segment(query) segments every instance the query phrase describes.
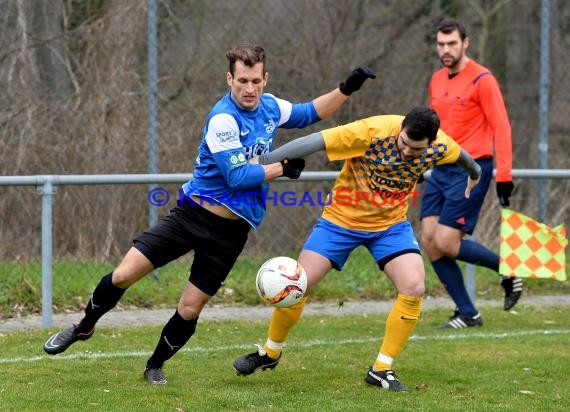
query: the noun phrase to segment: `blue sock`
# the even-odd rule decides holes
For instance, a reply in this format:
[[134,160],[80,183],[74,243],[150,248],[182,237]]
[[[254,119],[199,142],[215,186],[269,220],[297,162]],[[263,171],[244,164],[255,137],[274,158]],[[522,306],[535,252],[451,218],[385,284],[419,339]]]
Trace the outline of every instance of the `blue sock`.
[[481,244],[471,240],[463,239],[461,242],[459,252],[456,258],[462,261],[473,264],[489,268],[497,272],[499,271],[499,255]]
[[456,305],[460,314],[471,317],[476,316],[478,312],[471,300],[466,289],[464,282],[463,275],[456,261],[453,259],[447,257],[443,257],[435,261],[431,262],[434,269],[438,277],[444,286],[450,296]]

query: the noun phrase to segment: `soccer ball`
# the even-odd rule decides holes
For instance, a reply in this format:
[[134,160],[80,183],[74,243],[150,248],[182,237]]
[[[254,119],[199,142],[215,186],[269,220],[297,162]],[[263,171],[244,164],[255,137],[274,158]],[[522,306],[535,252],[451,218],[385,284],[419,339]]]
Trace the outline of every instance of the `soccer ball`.
[[268,304],[279,307],[289,307],[300,301],[303,297],[307,289],[307,278],[306,273],[302,266],[293,258],[280,256],[267,260],[260,268],[257,273],[256,280],[256,286],[259,296]]

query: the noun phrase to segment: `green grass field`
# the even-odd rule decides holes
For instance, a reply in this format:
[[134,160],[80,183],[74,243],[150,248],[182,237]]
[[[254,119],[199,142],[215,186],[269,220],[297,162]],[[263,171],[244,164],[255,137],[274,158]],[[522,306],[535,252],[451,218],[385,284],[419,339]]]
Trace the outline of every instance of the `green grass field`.
[[[330,300],[391,299],[395,296],[394,287],[384,273],[380,272],[365,248],[357,248],[350,257],[342,272],[332,270],[312,294],[312,300]],[[97,264],[86,261],[56,261],[53,270],[53,313],[82,310],[93,290],[103,275],[113,270],[113,264]],[[4,273],[0,293],[0,319],[41,312],[41,263],[0,262],[0,273]],[[155,276],[148,276],[130,288],[120,301],[120,305],[128,307],[155,308],[160,306],[174,307],[187,278],[192,256],[187,256],[160,269]],[[255,288],[255,273],[264,260],[240,257],[222,288],[210,302],[215,304],[250,305],[261,304]],[[500,299],[503,293],[499,285],[499,277],[495,272],[482,268],[476,268],[476,285],[477,299]],[[524,295],[570,294],[570,282],[562,282],[546,279],[525,280]],[[426,259],[426,296],[445,296],[446,292],[434,273],[430,264]],[[296,257],[295,253],[283,254]]]
[[53,329],[26,330],[0,335],[0,411],[60,411],[64,410],[137,411],[378,411],[570,411],[570,349],[570,324],[567,307],[534,307],[521,303],[513,313],[495,308],[482,309],[485,327],[460,331],[435,329],[449,316],[449,311],[431,310],[423,313],[413,337],[394,366],[403,382],[410,387],[410,394],[390,393],[364,383],[365,373],[377,354],[385,323],[385,315],[332,317],[315,315],[305,317],[291,334],[280,365],[274,370],[243,377],[236,376],[231,366],[233,359],[254,349],[252,344],[265,340],[267,324],[261,321],[201,322],[194,337],[164,368],[170,383],[164,387],[150,387],[143,379],[142,370],[159,336],[161,327],[100,328],[89,341],[76,343],[65,353],[55,356],[44,355],[42,345]]

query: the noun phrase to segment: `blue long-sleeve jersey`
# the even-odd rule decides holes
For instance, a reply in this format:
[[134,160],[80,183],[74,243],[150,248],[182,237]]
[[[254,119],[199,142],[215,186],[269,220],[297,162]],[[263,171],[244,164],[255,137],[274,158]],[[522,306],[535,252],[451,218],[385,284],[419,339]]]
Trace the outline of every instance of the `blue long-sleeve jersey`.
[[216,103],[208,116],[199,148],[192,180],[185,183],[182,188],[186,196],[196,195],[204,199],[210,199],[213,204],[222,204],[249,223],[256,230],[261,223],[266,211],[265,200],[269,185],[264,182],[265,175],[262,165],[248,164],[250,158],[270,152],[278,127],[287,128],[303,128],[320,120],[312,102],[295,104],[266,93],[261,96],[259,106],[254,110],[242,110],[234,103],[229,92]]

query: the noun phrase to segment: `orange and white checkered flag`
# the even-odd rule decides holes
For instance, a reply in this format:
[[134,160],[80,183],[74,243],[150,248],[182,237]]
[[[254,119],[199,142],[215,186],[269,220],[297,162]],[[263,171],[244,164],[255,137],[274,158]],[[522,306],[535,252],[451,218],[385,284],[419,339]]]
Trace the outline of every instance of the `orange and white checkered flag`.
[[499,271],[502,275],[532,278],[549,278],[563,281],[567,280],[566,269],[565,249],[568,243],[566,236],[566,226],[562,224],[552,228],[518,212],[503,207],[501,214],[500,239],[500,264]]

